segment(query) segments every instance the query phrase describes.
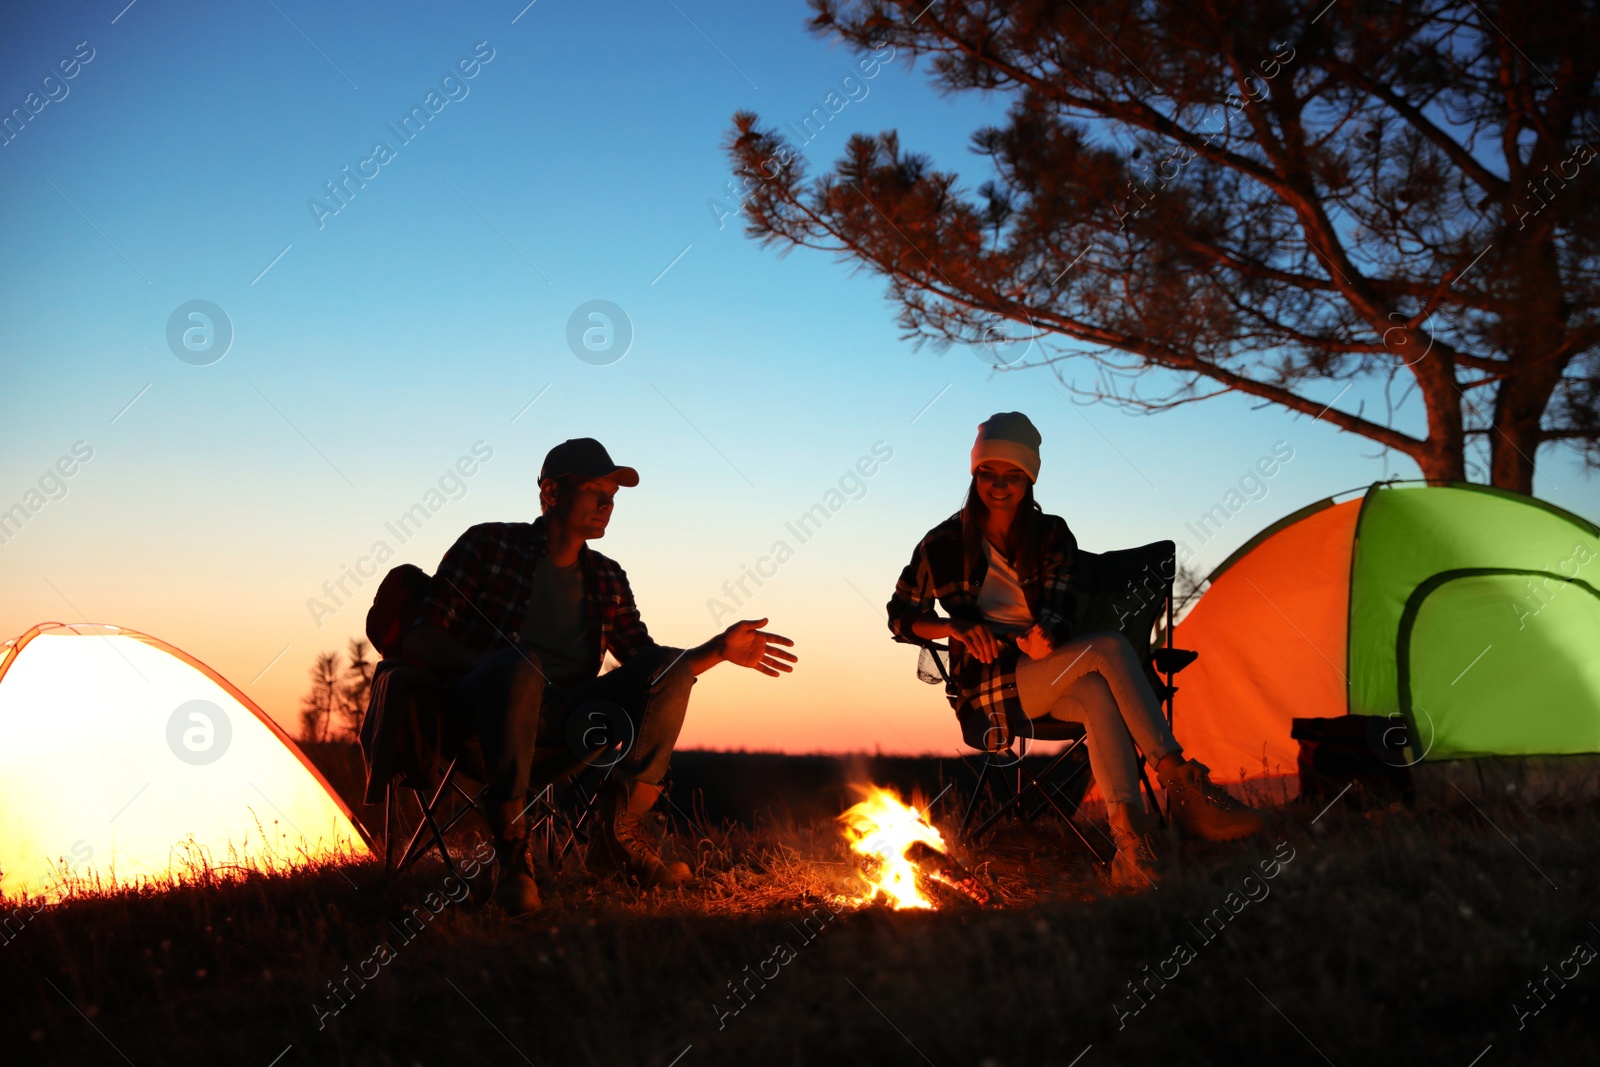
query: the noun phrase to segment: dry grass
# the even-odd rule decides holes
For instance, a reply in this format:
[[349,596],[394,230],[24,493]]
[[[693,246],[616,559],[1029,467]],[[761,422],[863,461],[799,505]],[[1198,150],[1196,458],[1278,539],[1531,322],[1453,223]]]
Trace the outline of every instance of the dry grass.
[[[1595,1063],[1600,1044],[1589,1022],[1600,999],[1600,966],[1585,966],[1520,1028],[1512,1005],[1583,941],[1600,947],[1593,909],[1600,827],[1591,805],[1568,803],[1528,808],[1508,798],[1367,819],[1343,802],[1312,825],[1313,811],[1283,810],[1264,840],[1170,848],[1164,887],[1133,897],[1105,897],[1091,865],[1060,828],[1006,827],[970,859],[1000,892],[1004,906],[893,914],[876,909],[833,914],[825,902],[855,889],[844,845],[828,822],[684,830],[668,846],[697,867],[700,884],[680,892],[642,893],[588,878],[573,860],[545,879],[547,909],[519,923],[468,903],[448,904],[408,941],[397,927],[444,882],[436,863],[387,882],[373,865],[226,879],[167,892],[131,891],[67,902],[8,930],[0,972],[0,1047],[6,1063],[157,1063],[606,1064],[1063,1064],[1146,1063],[1470,1063],[1491,1044],[1479,1067],[1556,1058]],[[384,942],[394,955],[332,1015],[328,983],[360,968]],[[1181,941],[1194,953],[1169,982],[1149,981],[1149,1004],[1133,1015],[1128,985],[1159,969]],[[1231,918],[1208,943],[1192,927],[1219,906]],[[1294,856],[1266,882],[1259,869],[1281,840]]]

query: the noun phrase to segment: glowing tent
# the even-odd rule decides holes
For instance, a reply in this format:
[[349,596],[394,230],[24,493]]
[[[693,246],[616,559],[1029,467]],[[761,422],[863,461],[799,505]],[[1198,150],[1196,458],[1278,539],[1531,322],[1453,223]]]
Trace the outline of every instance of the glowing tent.
[[1294,773],[1298,746],[1290,737],[1291,718],[1352,714],[1399,717],[1413,746],[1406,759],[1432,762],[1487,757],[1600,753],[1600,531],[1591,522],[1534,498],[1481,486],[1378,483],[1351,501],[1325,499],[1295,512],[1255,536],[1212,573],[1209,588],[1174,632],[1175,645],[1200,651],[1200,658],[1182,674],[1173,727],[1187,754],[1208,765],[1218,780]]
[[290,738],[249,698],[208,667],[157,639],[113,626],[42,624],[0,648],[0,897],[61,896],[66,882],[99,885],[163,882],[206,868],[280,868],[341,856],[364,856],[369,850],[350,812]]

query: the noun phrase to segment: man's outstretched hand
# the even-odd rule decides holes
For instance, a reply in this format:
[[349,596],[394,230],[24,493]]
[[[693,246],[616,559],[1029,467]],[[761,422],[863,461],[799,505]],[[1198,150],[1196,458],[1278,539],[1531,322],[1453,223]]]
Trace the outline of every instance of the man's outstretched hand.
[[791,672],[798,657],[777,646],[793,646],[794,642],[783,636],[760,630],[769,621],[765,618],[758,620],[745,620],[734,623],[724,631],[721,637],[722,651],[725,659],[739,665],[757,670],[766,675],[776,677],[781,672]]

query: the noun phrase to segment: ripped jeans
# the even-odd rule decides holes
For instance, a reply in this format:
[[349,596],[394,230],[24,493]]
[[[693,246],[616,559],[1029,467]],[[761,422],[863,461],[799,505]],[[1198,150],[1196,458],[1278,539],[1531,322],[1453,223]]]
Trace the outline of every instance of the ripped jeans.
[[1117,632],[1096,632],[1077,637],[1039,661],[1023,656],[1016,667],[1016,684],[1024,713],[1031,719],[1046,717],[1084,724],[1091,769],[1108,803],[1122,803],[1142,807],[1135,740],[1152,767],[1165,756],[1181,752],[1128,638]]

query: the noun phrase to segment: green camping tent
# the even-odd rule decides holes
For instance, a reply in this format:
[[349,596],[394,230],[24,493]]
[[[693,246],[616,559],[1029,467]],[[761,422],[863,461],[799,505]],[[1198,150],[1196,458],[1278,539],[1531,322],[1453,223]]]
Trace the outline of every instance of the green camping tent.
[[1352,714],[1401,717],[1408,724],[1415,760],[1442,761],[1479,757],[1600,753],[1600,530],[1591,522],[1532,497],[1481,486],[1378,483],[1356,500],[1321,500],[1271,525],[1236,552],[1210,576],[1210,587],[1175,632],[1175,644],[1202,653],[1184,674],[1174,729],[1187,751],[1227,779],[1292,772],[1298,747],[1289,737],[1291,718]]

